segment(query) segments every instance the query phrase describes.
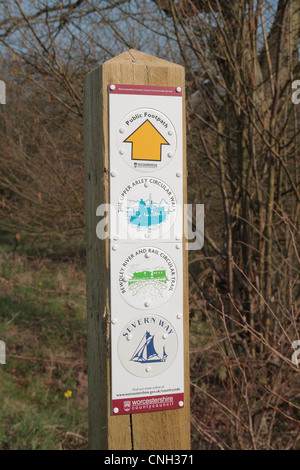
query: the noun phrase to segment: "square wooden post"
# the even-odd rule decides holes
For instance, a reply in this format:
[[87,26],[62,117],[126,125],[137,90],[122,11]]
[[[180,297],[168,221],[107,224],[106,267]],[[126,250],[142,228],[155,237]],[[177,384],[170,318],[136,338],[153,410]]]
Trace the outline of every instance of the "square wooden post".
[[[184,68],[180,66],[135,50],[130,50],[106,62],[86,75],[84,89],[84,127],[85,161],[86,229],[88,335],[89,424],[89,440],[91,449],[148,450],[190,449],[189,365],[189,347],[188,270],[187,251],[183,250],[184,321],[184,338],[185,406],[181,409],[116,416],[111,416],[110,347],[110,304],[109,239],[101,240],[96,236],[96,227],[99,220],[96,216],[97,206],[109,202],[109,153],[108,94],[108,85],[112,83],[119,84],[172,86],[181,87],[184,93],[185,85]],[[184,203],[187,203],[186,190],[186,145],[185,122],[185,103],[183,94],[183,155]]]

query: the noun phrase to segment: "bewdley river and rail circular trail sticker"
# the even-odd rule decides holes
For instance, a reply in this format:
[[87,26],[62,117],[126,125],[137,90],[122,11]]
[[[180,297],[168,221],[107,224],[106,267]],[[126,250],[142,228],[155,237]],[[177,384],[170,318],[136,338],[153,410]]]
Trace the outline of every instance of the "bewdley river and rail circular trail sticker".
[[128,183],[121,191],[118,202],[118,210],[123,225],[125,225],[129,233],[134,234],[140,233],[144,234],[149,233],[165,233],[170,230],[176,217],[177,209],[177,204],[175,195],[171,188],[164,181],[152,176],[144,176],[135,179]]
[[127,371],[135,376],[143,378],[156,376],[164,372],[172,363],[176,356],[178,348],[178,341],[176,332],[174,328],[165,318],[158,316],[145,314],[130,321],[125,327],[120,335],[118,343],[118,352],[119,358],[122,364]]
[[121,296],[129,305],[138,309],[150,309],[159,307],[167,301],[172,295],[175,289],[177,281],[177,274],[175,266],[169,255],[158,248],[150,247],[142,247],[131,252],[124,260],[119,271],[119,287]]
[[147,309],[158,308],[168,300],[172,295],[176,287],[177,279],[177,272],[174,263],[168,254],[158,248],[150,247],[142,247],[133,251],[124,259],[120,268],[118,278],[119,288],[121,296],[129,305],[138,309]]
[[155,109],[147,108],[141,108],[132,111],[121,120],[118,127],[117,136],[117,147],[120,157],[132,168],[142,172],[151,172],[160,169],[169,163],[174,156],[176,149],[177,141],[175,128],[169,119],[163,114]]

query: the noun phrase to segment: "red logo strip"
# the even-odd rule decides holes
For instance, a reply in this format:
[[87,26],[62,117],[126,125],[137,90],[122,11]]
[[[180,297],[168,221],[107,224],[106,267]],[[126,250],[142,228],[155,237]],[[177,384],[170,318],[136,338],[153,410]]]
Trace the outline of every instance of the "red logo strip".
[[184,406],[184,393],[177,393],[175,394],[161,395],[141,397],[130,398],[122,399],[117,399],[112,401],[112,414],[115,415],[130,414],[146,412],[160,411],[181,408]]
[[109,89],[109,93],[114,94],[123,94],[144,95],[148,95],[169,96],[173,96],[182,97],[182,89],[179,87],[156,86],[138,85],[114,84],[110,84],[108,88]]

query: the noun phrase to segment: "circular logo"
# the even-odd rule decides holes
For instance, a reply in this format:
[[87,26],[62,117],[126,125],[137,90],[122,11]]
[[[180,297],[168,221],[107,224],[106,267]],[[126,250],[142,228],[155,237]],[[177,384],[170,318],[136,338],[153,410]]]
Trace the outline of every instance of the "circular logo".
[[156,376],[164,372],[173,362],[176,356],[178,348],[178,341],[176,332],[172,325],[163,317],[152,315],[142,315],[129,322],[122,331],[118,341],[118,352],[119,358],[122,364],[127,371],[135,376],[143,378]]
[[170,120],[163,114],[156,110],[147,108],[140,108],[129,113],[120,121],[117,133],[117,147],[119,154],[130,167],[142,172],[151,172],[160,169],[166,165],[172,160],[176,150],[176,134],[175,129]]
[[118,280],[120,293],[122,297],[129,305],[138,309],[147,309],[158,308],[168,300],[172,295],[175,289],[177,281],[177,274],[175,266],[171,258],[163,251],[157,248],[151,247],[142,247],[131,252],[123,262],[119,271]]
[[118,204],[118,211],[122,225],[125,226],[129,234],[137,235],[138,233],[143,234],[156,232],[160,234],[168,232],[171,228],[175,220],[177,211],[177,204],[175,195],[167,183],[153,176],[149,177],[146,176],[137,178],[124,187],[119,197]]

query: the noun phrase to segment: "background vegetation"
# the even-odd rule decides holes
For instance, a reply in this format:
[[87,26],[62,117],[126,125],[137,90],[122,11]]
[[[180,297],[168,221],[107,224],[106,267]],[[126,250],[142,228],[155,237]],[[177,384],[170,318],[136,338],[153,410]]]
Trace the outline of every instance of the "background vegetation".
[[[0,406],[3,425],[0,431],[0,448],[83,448],[87,443],[84,272],[84,196],[83,183],[82,92],[84,74],[99,64],[131,47],[184,65],[186,69],[189,184],[189,202],[205,204],[205,246],[200,252],[191,252],[189,261],[190,281],[191,373],[193,449],[299,449],[300,378],[298,366],[291,361],[293,341],[299,339],[299,202],[299,108],[291,102],[292,81],[299,78],[300,0],[195,0],[100,0],[31,0],[1,0],[0,5],[1,78],[7,84],[7,105],[0,108],[0,187],[1,237],[0,337],[8,343],[8,364],[0,369],[0,389],[5,399]],[[64,397],[66,390],[72,390],[72,397]]]

